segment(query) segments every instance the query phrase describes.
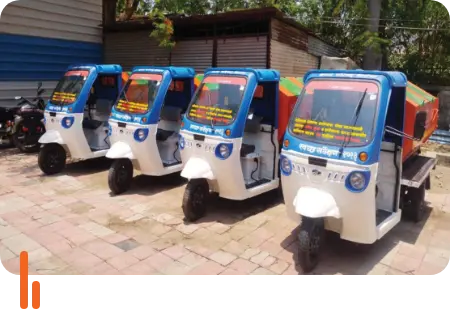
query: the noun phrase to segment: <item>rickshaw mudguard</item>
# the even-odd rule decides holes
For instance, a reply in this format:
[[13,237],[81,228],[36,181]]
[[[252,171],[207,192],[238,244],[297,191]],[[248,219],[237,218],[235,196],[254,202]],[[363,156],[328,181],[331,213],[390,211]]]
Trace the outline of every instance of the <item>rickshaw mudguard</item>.
[[120,159],[127,158],[131,160],[135,160],[135,157],[130,146],[126,143],[121,141],[117,141],[119,142],[114,143],[111,148],[107,151],[106,157],[110,159]]
[[64,144],[64,141],[60,133],[56,130],[48,130],[41,136],[38,142],[41,144],[47,144],[56,143],[61,145]]
[[206,160],[199,158],[193,157],[188,160],[185,165],[181,173],[181,176],[187,179],[203,179],[214,180],[216,179],[210,165]]
[[299,189],[293,202],[296,213],[304,217],[317,218],[331,217],[339,219],[341,216],[339,209],[335,200],[333,196],[327,192],[321,190],[316,188],[308,187],[303,187]]

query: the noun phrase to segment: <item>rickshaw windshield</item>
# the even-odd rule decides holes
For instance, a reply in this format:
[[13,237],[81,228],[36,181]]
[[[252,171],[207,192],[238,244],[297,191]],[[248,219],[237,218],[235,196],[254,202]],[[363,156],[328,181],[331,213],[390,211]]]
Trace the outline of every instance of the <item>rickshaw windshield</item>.
[[289,125],[290,132],[299,138],[308,141],[331,145],[341,146],[346,141],[346,147],[361,146],[368,144],[371,140],[373,135],[374,123],[377,109],[379,94],[379,88],[377,84],[373,82],[360,81],[330,80],[316,80],[308,83],[298,100]]
[[117,111],[124,112],[130,114],[145,114],[152,108],[163,76],[159,74],[150,74],[146,73],[144,74],[138,73],[140,74],[133,74],[130,78],[125,86],[115,107]]
[[214,126],[227,125],[231,124],[235,119],[241,105],[247,82],[247,79],[243,77],[219,76],[209,76],[204,79],[189,108],[187,115],[188,119],[201,124],[210,124]]
[[82,89],[89,74],[89,71],[77,71],[73,70],[65,73],[63,77],[58,83],[56,87],[50,100],[50,103],[56,105],[69,105],[75,102],[79,95]]

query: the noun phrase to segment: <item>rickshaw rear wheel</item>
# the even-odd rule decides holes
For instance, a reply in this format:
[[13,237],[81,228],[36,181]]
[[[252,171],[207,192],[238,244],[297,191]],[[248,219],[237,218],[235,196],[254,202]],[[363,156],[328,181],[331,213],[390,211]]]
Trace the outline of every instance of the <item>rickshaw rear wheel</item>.
[[194,179],[189,181],[186,187],[184,194],[182,203],[182,207],[186,222],[194,222],[198,220],[204,216],[206,212],[207,205],[207,201],[209,194],[209,185],[206,179]]
[[424,183],[418,188],[407,188],[407,193],[402,197],[404,198],[403,205],[403,213],[407,219],[417,223],[421,221],[423,217],[424,213],[425,205],[425,194],[426,184]]
[[300,231],[298,237],[298,262],[303,271],[307,273],[313,270],[317,265],[319,260],[319,256],[323,242],[325,234],[324,225],[324,218],[314,218],[302,217],[302,221],[300,227]]
[[132,162],[128,159],[119,159],[114,161],[110,168],[108,176],[108,184],[110,189],[113,194],[117,195],[121,194],[125,192],[130,188],[131,182],[133,178],[133,166]]
[[52,175],[60,173],[65,167],[67,155],[65,149],[61,145],[57,144],[44,144],[41,148],[38,155],[38,165],[42,172],[48,175]]

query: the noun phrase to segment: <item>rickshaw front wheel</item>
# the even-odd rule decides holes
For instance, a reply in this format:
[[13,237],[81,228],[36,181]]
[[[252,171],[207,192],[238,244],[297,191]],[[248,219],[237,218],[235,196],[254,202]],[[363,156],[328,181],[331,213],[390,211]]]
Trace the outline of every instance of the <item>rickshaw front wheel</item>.
[[186,222],[194,222],[198,220],[204,216],[206,212],[207,201],[209,194],[209,185],[206,179],[194,179],[189,181],[185,190],[182,203],[182,207]]
[[41,148],[38,155],[38,164],[41,171],[47,175],[52,175],[60,173],[65,167],[67,155],[65,149],[61,145],[57,144],[44,144]]
[[300,231],[298,237],[298,262],[303,271],[307,273],[313,270],[317,265],[319,260],[319,256],[321,249],[324,237],[324,218],[314,218],[302,217],[302,221],[300,227]]
[[133,178],[133,166],[132,162],[128,159],[118,159],[113,162],[109,171],[108,178],[108,184],[110,189],[113,194],[118,195],[125,192],[130,188],[131,182]]

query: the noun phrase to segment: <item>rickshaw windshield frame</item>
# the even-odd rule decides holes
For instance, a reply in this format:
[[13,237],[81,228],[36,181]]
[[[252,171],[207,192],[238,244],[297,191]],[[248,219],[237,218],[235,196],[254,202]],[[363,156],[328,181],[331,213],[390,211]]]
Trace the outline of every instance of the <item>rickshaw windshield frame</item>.
[[[64,75],[59,81],[49,100],[50,104],[57,106],[65,106],[70,105],[76,102],[80,95],[88,79],[91,72],[87,70],[67,70]],[[76,85],[79,88],[75,88]]]
[[[211,126],[211,122],[214,127],[223,127],[233,125],[238,117],[239,113],[241,110],[243,101],[244,101],[245,94],[248,89],[248,76],[240,75],[231,75],[210,74],[212,75],[205,76],[197,90],[194,95],[187,109],[186,114],[187,119],[197,124]],[[204,82],[209,78],[225,78],[240,79],[245,80],[245,84],[241,84],[240,86],[245,88],[240,89],[241,93],[238,104],[237,105],[237,109],[231,113],[232,117],[227,123],[223,123],[216,121],[221,118],[215,118],[218,116],[225,114],[227,111],[230,112],[231,110],[222,110],[218,111],[214,117],[213,120],[205,118],[203,122],[198,120],[202,120],[197,117],[191,117],[192,109],[199,100],[200,95],[202,94],[203,88],[208,82]],[[229,83],[222,83],[216,82],[217,84],[224,85],[229,85]],[[226,112],[224,114],[218,114],[222,111]],[[217,110],[217,106],[213,105]],[[238,86],[240,84],[233,84]],[[226,116],[229,117],[227,113]],[[211,95],[211,93],[208,94]]]
[[[140,72],[132,74],[121,91],[115,104],[114,103],[114,108],[117,112],[124,113],[130,115],[142,115],[146,114],[151,111],[154,106],[155,101],[161,88],[161,84],[163,77],[161,73]],[[145,85],[148,91],[149,86],[151,82],[157,83],[154,87],[154,92],[151,99],[149,96],[146,103],[140,102],[133,97],[129,97],[130,93],[126,94],[133,81],[143,81],[147,82]],[[120,104],[124,104],[128,107],[122,108]],[[152,77],[154,78],[144,78],[144,76]],[[146,107],[142,106],[146,104]],[[135,75],[135,78],[132,76]]]
[[[379,116],[381,94],[382,88],[378,82],[374,80],[363,79],[327,78],[316,78],[309,81],[305,84],[304,88],[298,98],[290,119],[288,126],[288,132],[294,137],[304,141],[326,145],[339,147],[346,141],[346,148],[355,148],[367,146],[373,141],[377,127],[377,120]],[[336,89],[336,83],[344,83],[348,84],[361,83],[360,87],[362,91],[357,91],[358,95],[355,100],[355,106],[349,114],[341,111],[341,113],[346,115],[345,123],[329,122],[324,121],[320,122],[310,118],[301,123],[305,126],[311,124],[315,127],[312,131],[314,135],[299,134],[293,131],[300,124],[297,120],[302,118],[298,117],[301,113],[302,104],[307,104],[304,100],[309,85],[314,82],[332,82],[334,87],[320,89],[318,90],[340,91],[343,93],[346,91],[350,92],[355,90]],[[353,125],[352,121],[355,121],[356,105],[365,95],[359,110],[363,111],[367,106],[368,101],[376,101],[369,103],[373,106],[370,112],[371,121],[365,123],[370,125],[370,130],[365,133],[363,125]],[[314,125],[319,124],[318,128],[323,129],[336,137],[338,130],[340,133],[339,139],[327,139],[316,136],[318,130]],[[341,132],[357,136],[367,135],[365,141],[356,142]],[[376,87],[376,99],[374,99],[373,87]],[[311,109],[312,111],[314,102],[311,102]],[[360,114],[357,121],[361,120]],[[342,100],[339,104],[345,104]],[[320,125],[326,125],[325,129]],[[323,134],[322,130],[319,134]],[[365,93],[365,88],[368,91]]]

